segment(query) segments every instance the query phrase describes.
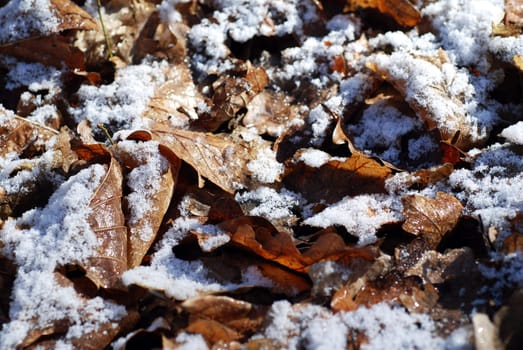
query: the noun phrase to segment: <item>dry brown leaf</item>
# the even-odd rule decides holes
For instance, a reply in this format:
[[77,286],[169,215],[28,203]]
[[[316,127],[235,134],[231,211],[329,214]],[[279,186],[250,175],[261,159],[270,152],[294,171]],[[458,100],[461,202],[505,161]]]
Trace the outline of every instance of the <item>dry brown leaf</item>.
[[[302,162],[289,166],[283,181],[286,187],[292,190],[300,193],[309,200],[315,202],[324,201],[328,203],[332,203],[337,201],[346,196],[354,196],[367,193],[385,193],[385,180],[392,174],[392,170],[388,167],[373,159],[358,152],[359,153],[355,153],[344,161],[336,160],[330,160],[318,168],[308,166]],[[336,183],[336,187],[331,185]]]
[[306,267],[305,263],[294,243],[292,238],[289,234],[278,232],[270,222],[260,217],[248,216],[243,216],[224,222],[219,225],[220,228],[230,234],[232,242],[244,248],[265,259],[275,262],[292,270],[297,271],[304,271]]
[[159,11],[154,11],[143,25],[139,34],[134,43],[131,53],[133,59],[133,63],[139,63],[148,55],[152,55],[160,59],[167,59],[169,62],[182,63],[186,53],[186,35],[190,28],[182,22],[162,23]]
[[58,28],[59,31],[75,29],[76,30],[94,30],[98,29],[98,25],[95,19],[72,1],[66,0],[50,0],[52,10],[59,19],[60,21]]
[[[176,162],[170,162],[171,166],[166,169],[165,173],[161,174],[159,181],[159,185],[150,188],[146,188],[140,195],[146,203],[141,202],[140,205],[145,205],[149,208],[155,208],[143,216],[127,222],[128,231],[127,250],[127,267],[132,268],[140,265],[143,259],[156,237],[156,234],[160,226],[164,216],[169,206],[174,189],[181,164],[181,159]],[[123,166],[130,171],[135,168],[143,165],[144,161],[136,155],[130,154],[119,148],[117,143],[114,150]],[[128,203],[129,208],[136,204],[132,203]]]
[[11,44],[0,46],[0,54],[12,56],[24,61],[38,62],[44,65],[49,65],[61,68],[64,63],[71,69],[85,70],[84,56],[83,52],[69,43],[69,39],[61,35],[54,34],[40,38],[33,38]]
[[442,192],[438,192],[435,199],[430,198],[418,195],[407,195],[402,198],[402,202],[404,207],[403,214],[405,217],[405,221],[402,226],[404,230],[415,235],[421,235],[426,239],[432,249],[436,249],[444,235],[455,227],[460,217],[463,207],[459,201],[453,196]]
[[213,83],[214,94],[212,98],[212,108],[209,116],[202,115],[193,125],[198,128],[208,131],[215,131],[226,122],[240,116],[237,113],[247,108],[250,101],[265,88],[268,83],[268,76],[264,69],[260,67],[254,67],[247,63],[245,67],[238,67],[238,76],[223,75],[219,77],[217,81]]
[[91,198],[89,205],[91,212],[88,218],[88,222],[98,238],[99,244],[95,255],[89,258],[87,263],[82,266],[86,272],[86,276],[99,288],[113,288],[118,287],[121,274],[127,270],[127,229],[121,205],[123,177],[120,166],[107,149],[101,144],[88,145],[75,149],[80,158],[89,161],[95,160],[108,162],[106,175]]
[[419,186],[420,188],[424,188],[430,185],[435,184],[449,177],[454,170],[454,166],[450,163],[446,163],[440,166],[428,169],[421,169],[417,171],[413,174],[415,179],[412,185],[415,184]]
[[234,136],[219,134],[206,133],[177,129],[158,124],[150,131],[136,131],[129,135],[127,139],[148,140],[154,139],[171,153],[189,164],[202,176],[229,193],[234,193],[237,189],[247,185],[249,181],[248,172],[246,165],[253,157],[256,152],[256,147],[263,147],[254,142],[248,143]]
[[411,27],[417,25],[421,18],[421,14],[413,5],[409,0],[347,0],[348,8],[353,10],[356,8],[372,8],[376,9],[382,13],[390,16],[401,26]]
[[164,122],[168,125],[187,126],[190,121],[198,118],[198,108],[207,104],[206,100],[197,90],[192,79],[190,70],[187,65],[182,63],[177,65],[170,66],[166,73],[166,83],[157,88],[154,95],[149,101],[147,109],[143,112],[143,116],[158,122]]
[[4,157],[7,153],[14,152],[20,155],[24,154],[25,156],[30,158],[33,154],[43,152],[45,147],[45,142],[58,134],[59,132],[43,125],[15,115],[0,106],[0,119],[2,121],[0,125],[0,156]]
[[189,325],[186,331],[201,333],[211,344],[221,341],[228,342],[239,339],[244,338],[256,332],[262,325],[267,308],[254,305],[250,303],[225,296],[215,296],[210,295],[197,297],[184,301],[181,305],[184,311],[189,314]]

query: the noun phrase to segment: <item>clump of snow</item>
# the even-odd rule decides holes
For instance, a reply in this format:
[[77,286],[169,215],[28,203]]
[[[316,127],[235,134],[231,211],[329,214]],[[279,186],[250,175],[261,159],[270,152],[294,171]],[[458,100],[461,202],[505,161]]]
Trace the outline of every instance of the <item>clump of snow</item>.
[[93,125],[103,124],[110,125],[120,128],[136,129],[142,126],[143,121],[141,117],[154,93],[156,88],[165,82],[165,72],[168,66],[167,62],[151,62],[145,61],[141,64],[128,66],[117,71],[115,79],[111,84],[98,86],[84,85],[78,90],[79,106],[68,110],[79,124],[82,120],[87,120]]
[[199,334],[190,334],[183,332],[178,334],[175,340],[177,344],[175,349],[182,350],[208,350],[209,348],[204,338]]
[[55,14],[51,5],[51,1],[47,0],[12,0],[7,2],[4,6],[0,7],[0,44],[4,44],[11,43],[34,36],[45,36],[58,31],[58,27],[60,23],[60,19]]
[[353,312],[347,313],[340,313],[340,318],[344,325],[349,328],[349,332],[359,331],[364,333],[369,341],[369,343],[362,346],[362,349],[383,349],[387,348],[398,349],[440,349],[444,348],[445,343],[443,339],[435,335],[436,331],[435,323],[428,315],[422,314],[409,314],[404,308],[389,305],[385,303],[379,303],[367,309],[362,307]]
[[523,256],[521,252],[517,252],[507,255],[501,255],[493,256],[494,260],[499,263],[495,265],[488,265],[480,264],[478,267],[483,276],[489,280],[489,283],[482,290],[488,297],[492,297],[497,304],[501,304],[506,291],[515,288],[521,288],[523,285]]
[[448,179],[448,183],[454,194],[464,205],[466,210],[472,215],[480,215],[485,227],[493,226],[501,231],[508,230],[508,220],[514,216],[518,210],[523,209],[523,163],[520,156],[504,146],[494,145],[477,157],[474,162],[472,170],[464,169],[455,170]]
[[247,215],[261,216],[269,220],[277,220],[291,217],[294,215],[292,210],[303,202],[303,199],[297,194],[289,190],[283,189],[279,192],[271,188],[262,186],[251,192],[237,193],[235,199],[238,203],[252,206]]
[[393,208],[398,208],[397,200],[392,197],[378,194],[372,195],[361,195],[353,197],[347,197],[323,210],[323,211],[305,220],[304,223],[311,226],[326,228],[333,225],[340,225],[345,227],[349,233],[359,238],[358,244],[363,245],[371,244],[376,241],[376,231],[383,225],[387,223],[398,221],[401,217],[398,211]]
[[346,349],[351,340],[357,338],[350,335],[354,333],[363,333],[368,340],[368,344],[362,344],[362,349],[382,349],[386,348],[403,349],[437,349],[444,348],[446,342],[437,335],[434,321],[426,314],[410,314],[403,308],[380,303],[368,308],[362,307],[353,312],[341,312],[334,315],[328,310],[320,306],[308,304],[309,305],[291,304],[287,301],[279,301],[272,304],[267,318],[268,324],[262,333],[253,336],[253,340],[262,337],[275,341],[281,346],[287,349],[320,349],[339,350]]
[[257,150],[256,157],[247,163],[247,168],[255,179],[262,183],[272,183],[278,180],[284,170],[283,165],[276,160],[276,155],[274,151],[268,147],[262,147]]
[[60,79],[61,75],[61,71],[51,66],[45,66],[39,63],[31,63],[21,62],[11,58],[4,57],[2,60],[8,67],[7,79],[5,87],[10,90],[12,90],[23,86],[27,86],[28,90],[32,92],[37,92],[43,90],[53,90],[62,85]]
[[492,31],[492,24],[500,22],[504,15],[504,4],[503,0],[464,0],[460,1],[448,0],[439,0],[441,1],[432,2],[422,9],[422,14],[430,19],[432,24],[440,37],[444,47],[451,57],[458,64],[462,66],[474,66],[482,72],[488,71],[490,67],[486,53],[488,49],[489,37]]
[[515,144],[523,145],[523,121],[520,121],[515,124],[508,127],[503,130],[500,135],[509,141]]
[[156,250],[151,259],[150,266],[139,266],[133,269],[126,271],[122,276],[122,280],[125,285],[136,284],[154,290],[159,290],[164,292],[168,296],[178,300],[183,300],[197,296],[203,292],[213,292],[224,290],[225,287],[207,276],[207,270],[201,261],[187,261],[179,259],[173,254],[172,248],[180,242],[190,229],[196,228],[201,225],[199,221],[195,219],[189,219],[183,216],[175,220],[172,227],[168,230],[156,248]]
[[54,276],[54,270],[58,265],[81,262],[92,256],[99,243],[87,220],[91,211],[88,205],[91,198],[106,172],[102,165],[93,165],[71,177],[56,190],[45,207],[33,209],[25,213],[18,220],[8,219],[0,231],[3,244],[2,253],[15,261],[18,266],[18,272],[14,283],[10,308],[10,320],[0,332],[0,348],[13,348],[23,340],[31,329],[41,329],[51,326],[55,320],[69,319],[71,324],[66,335],[67,340],[95,330],[102,324],[120,319],[125,313],[125,308],[106,301],[99,297],[88,300],[82,300],[72,287],[64,287],[59,285]]
[[329,161],[331,158],[330,154],[327,153],[318,149],[312,148],[302,149],[297,160],[302,161],[308,166],[318,168]]

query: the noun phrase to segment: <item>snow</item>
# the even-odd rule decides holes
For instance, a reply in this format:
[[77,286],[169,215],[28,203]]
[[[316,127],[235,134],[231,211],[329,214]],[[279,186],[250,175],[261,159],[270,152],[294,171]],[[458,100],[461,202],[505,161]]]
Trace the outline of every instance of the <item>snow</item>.
[[45,207],[33,209],[24,213],[20,219],[7,219],[0,231],[4,245],[1,250],[3,254],[13,259],[18,266],[18,270],[12,292],[9,316],[11,321],[5,325],[0,332],[0,348],[13,348],[23,340],[31,329],[40,329],[48,327],[55,321],[68,318],[71,323],[66,335],[67,340],[98,329],[101,324],[119,320],[125,313],[125,308],[114,304],[99,297],[83,301],[72,287],[64,287],[58,284],[54,276],[56,267],[69,263],[85,262],[93,253],[98,241],[87,220],[90,210],[88,206],[92,196],[106,172],[102,165],[93,165],[66,180],[54,193]]
[[2,7],[0,7],[0,44],[6,44],[29,38],[33,36],[43,36],[57,32],[60,21],[52,9],[51,1],[47,0],[10,0]]
[[268,147],[263,147],[258,149],[255,158],[251,160],[247,163],[247,168],[255,179],[263,183],[272,183],[279,179],[284,170],[283,165],[276,160],[276,155],[274,151]]
[[432,23],[442,40],[443,46],[457,64],[463,66],[474,66],[482,72],[486,72],[490,67],[486,54],[493,23],[498,23],[503,19],[504,13],[504,4],[503,0],[463,0],[459,1],[449,0],[441,0],[436,2],[430,3],[422,10],[422,14],[430,19]]
[[[261,334],[254,335],[253,339],[264,337],[275,341],[286,349],[346,349],[351,333],[362,332],[368,340],[368,344],[362,344],[362,349],[382,349],[386,348],[401,349],[444,349],[445,341],[437,336],[434,321],[426,314],[409,314],[403,308],[382,303],[377,304],[370,308],[361,307],[353,312],[342,312],[334,314],[319,305],[309,305],[291,304],[287,301],[277,301],[271,307],[268,317],[269,323]],[[408,337],[403,336],[408,333]]]
[[515,124],[508,127],[503,130],[500,135],[509,141],[515,144],[523,145],[523,121],[520,121]]
[[85,119],[95,126],[99,124],[112,125],[117,128],[140,128],[143,122],[141,116],[145,110],[150,99],[154,94],[156,88],[165,82],[165,71],[168,67],[167,62],[149,62],[145,61],[141,64],[128,66],[117,71],[115,79],[111,84],[98,86],[84,85],[78,90],[79,106],[68,110],[78,123]]
[[289,218],[293,216],[293,209],[299,206],[299,204],[303,203],[303,199],[297,194],[289,190],[283,189],[279,192],[272,188],[262,186],[253,191],[236,194],[235,199],[240,205],[247,205],[252,206],[247,213],[248,215],[259,216],[263,217],[271,221],[274,220]]
[[349,126],[349,130],[354,137],[353,142],[357,149],[362,150],[373,150],[377,148],[378,152],[372,152],[381,158],[394,164],[398,164],[400,160],[401,146],[401,140],[403,136],[415,131],[421,131],[423,125],[420,120],[404,114],[386,100],[382,100],[373,104],[365,110],[360,121]]
[[398,207],[398,205],[392,197],[376,194],[374,195],[361,195],[353,197],[345,197],[340,201],[328,207],[321,212],[305,220],[304,223],[311,226],[325,228],[334,225],[340,225],[345,227],[349,233],[359,238],[358,243],[360,245],[371,244],[377,240],[375,233],[383,224],[398,221],[400,217],[399,213],[392,208]]

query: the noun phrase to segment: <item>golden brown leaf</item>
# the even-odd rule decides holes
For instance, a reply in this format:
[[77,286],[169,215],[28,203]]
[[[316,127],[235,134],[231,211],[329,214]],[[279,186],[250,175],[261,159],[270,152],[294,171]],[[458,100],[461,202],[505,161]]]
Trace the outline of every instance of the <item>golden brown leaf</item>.
[[[309,200],[315,202],[324,201],[328,203],[335,202],[346,196],[354,196],[367,193],[381,193],[385,192],[385,181],[392,173],[390,168],[373,159],[358,152],[359,153],[355,153],[344,161],[336,160],[330,160],[318,168],[308,166],[301,162],[295,165],[288,167],[288,171],[283,180],[287,188],[300,193]],[[333,187],[331,184],[337,184]]]
[[404,207],[403,214],[405,217],[405,221],[402,226],[404,230],[415,235],[422,235],[427,241],[432,249],[436,249],[441,240],[445,234],[453,229],[461,216],[461,212],[463,207],[459,201],[454,196],[442,192],[438,192],[435,199],[430,198],[418,195],[410,195],[402,197],[402,202]]
[[148,140],[153,139],[157,141],[171,153],[189,164],[202,176],[206,178],[227,192],[232,193],[237,189],[247,185],[249,179],[246,164],[252,159],[257,147],[262,147],[254,142],[248,143],[238,137],[222,134],[212,134],[178,129],[157,124],[151,131],[140,131],[134,132],[128,136],[129,139]]

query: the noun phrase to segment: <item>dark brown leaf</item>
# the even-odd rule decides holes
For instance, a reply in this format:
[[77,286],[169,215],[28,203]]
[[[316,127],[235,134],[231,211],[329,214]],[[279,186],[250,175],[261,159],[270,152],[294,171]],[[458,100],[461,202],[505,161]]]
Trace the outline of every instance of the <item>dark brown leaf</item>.
[[409,0],[347,0],[349,9],[362,8],[373,8],[378,10],[382,13],[390,16],[401,26],[411,27],[417,25],[421,18],[421,14],[413,5]]
[[404,230],[415,235],[422,235],[427,241],[432,249],[436,249],[441,240],[445,234],[454,228],[460,218],[463,207],[459,201],[454,196],[442,192],[438,192],[435,199],[428,198],[418,195],[409,195],[402,198],[402,202],[404,207],[403,214],[406,220],[402,226]]

